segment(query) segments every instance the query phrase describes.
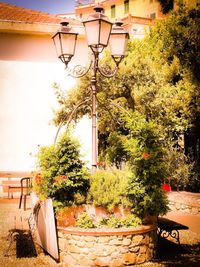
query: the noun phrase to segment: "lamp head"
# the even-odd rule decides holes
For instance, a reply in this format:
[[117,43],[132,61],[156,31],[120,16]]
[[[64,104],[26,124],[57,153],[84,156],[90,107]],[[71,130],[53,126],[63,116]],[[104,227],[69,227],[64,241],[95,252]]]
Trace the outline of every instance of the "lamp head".
[[124,56],[129,36],[128,32],[126,32],[122,26],[123,24],[123,22],[119,20],[117,20],[113,26],[111,33],[110,38],[109,44],[112,56],[117,64],[118,61],[118,65],[120,63]]
[[93,52],[97,52],[98,53],[102,52],[104,48],[108,45],[109,40],[112,27],[112,23],[109,20],[103,13],[104,10],[102,6],[98,5],[94,8],[95,12],[96,13],[91,14],[88,18],[87,20],[83,21],[86,33],[88,45],[92,50]]
[[60,24],[60,28],[52,38],[55,46],[58,57],[65,65],[67,67],[68,64],[73,56],[74,56],[77,38],[78,33],[74,32],[70,26],[68,21],[62,21]]

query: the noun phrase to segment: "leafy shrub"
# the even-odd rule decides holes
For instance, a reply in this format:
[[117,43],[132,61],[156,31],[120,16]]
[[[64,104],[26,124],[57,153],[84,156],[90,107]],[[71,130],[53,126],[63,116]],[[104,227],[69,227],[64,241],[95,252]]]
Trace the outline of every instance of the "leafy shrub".
[[170,180],[172,188],[178,190],[181,188],[184,189],[189,184],[190,180],[190,175],[192,174],[192,170],[194,163],[190,163],[188,158],[184,155],[184,151],[174,146],[175,147],[171,147],[168,151],[168,154],[166,155],[166,159],[168,170],[170,174]]
[[40,174],[36,176],[33,183],[33,187],[34,191],[38,194],[41,199],[52,198],[54,201],[54,205],[57,207],[67,206],[74,203],[84,202],[86,198],[86,193],[89,187],[88,172],[84,164],[80,159],[79,148],[77,141],[73,139],[67,130],[60,138],[56,144],[48,146],[41,147],[39,151],[37,156],[40,170]]
[[121,205],[125,207],[130,206],[131,204],[127,199],[126,195],[126,191],[128,184],[128,178],[132,175],[130,171],[127,169],[121,170],[114,168],[109,168],[111,169],[103,170],[97,170],[96,173],[92,174],[90,180],[90,188],[88,194],[88,203],[92,203],[96,206],[102,206],[109,210],[110,211],[117,205]]
[[122,218],[121,219],[121,225],[125,227],[136,227],[142,224],[142,220],[140,218],[133,214],[131,214],[126,216]]
[[136,227],[142,224],[142,223],[141,219],[133,214],[130,214],[124,217],[116,217],[113,215],[107,218],[103,218],[99,223],[99,227],[105,226],[111,228],[129,227]]
[[129,130],[129,135],[124,138],[124,145],[129,157],[129,164],[132,171],[132,176],[129,178],[127,190],[127,196],[133,207],[133,212],[142,218],[143,218],[147,215],[154,215],[165,214],[168,209],[167,204],[168,204],[166,195],[161,188],[161,186],[165,178],[168,177],[167,168],[167,163],[165,159],[165,153],[164,139],[157,124],[153,120],[147,119],[142,115],[136,112],[134,112],[131,117],[129,116],[125,116],[126,126]]
[[94,225],[92,220],[89,215],[85,212],[83,212],[78,218],[76,221],[76,226],[82,228],[94,228]]
[[85,228],[99,228],[106,227],[111,228],[130,227],[136,227],[142,224],[142,223],[141,219],[132,214],[130,214],[124,217],[116,217],[113,215],[111,215],[106,218],[101,218],[98,223],[94,223],[92,218],[85,212],[83,212],[78,218],[76,222],[76,226],[78,227]]

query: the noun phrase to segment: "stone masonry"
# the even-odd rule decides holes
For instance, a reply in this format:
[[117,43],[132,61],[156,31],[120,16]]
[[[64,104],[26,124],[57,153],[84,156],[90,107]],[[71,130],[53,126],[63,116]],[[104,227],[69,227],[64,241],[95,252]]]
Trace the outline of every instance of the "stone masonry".
[[200,215],[200,194],[198,193],[193,193],[181,191],[182,192],[173,192],[175,191],[168,193],[169,207],[171,211],[175,211],[193,215]]
[[58,230],[58,238],[60,254],[60,259],[62,263],[66,263],[68,267],[91,267],[100,266],[117,267],[128,266],[143,263],[149,261],[154,257],[156,248],[157,238],[156,231],[155,227],[151,226],[145,226],[144,231],[133,231],[125,231],[120,233],[115,231],[114,233],[111,232],[103,233],[99,231],[101,233],[90,232],[88,233],[83,230],[81,232],[71,231],[67,228]]

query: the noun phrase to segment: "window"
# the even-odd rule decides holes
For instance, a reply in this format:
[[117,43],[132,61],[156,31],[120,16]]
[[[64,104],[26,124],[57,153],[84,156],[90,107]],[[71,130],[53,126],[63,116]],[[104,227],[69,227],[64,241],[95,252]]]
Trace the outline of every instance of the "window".
[[111,8],[111,18],[115,18],[116,14],[116,9],[115,5],[112,5]]
[[151,19],[155,19],[156,17],[156,13],[151,13],[150,16]]
[[129,13],[129,0],[125,0],[124,3],[124,12],[125,14]]

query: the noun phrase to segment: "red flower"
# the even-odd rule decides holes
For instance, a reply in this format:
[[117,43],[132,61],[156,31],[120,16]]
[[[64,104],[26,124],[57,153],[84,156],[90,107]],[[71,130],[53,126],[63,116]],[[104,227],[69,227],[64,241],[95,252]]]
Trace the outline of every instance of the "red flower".
[[97,166],[106,166],[106,162],[97,162]]
[[142,157],[145,161],[146,160],[150,157],[150,154],[146,152],[143,152]]
[[40,173],[37,173],[35,177],[35,181],[36,183],[40,183],[42,179],[42,177]]
[[61,183],[62,181],[67,179],[67,176],[63,175],[59,175],[61,176],[57,176],[54,178],[54,182],[57,183]]

